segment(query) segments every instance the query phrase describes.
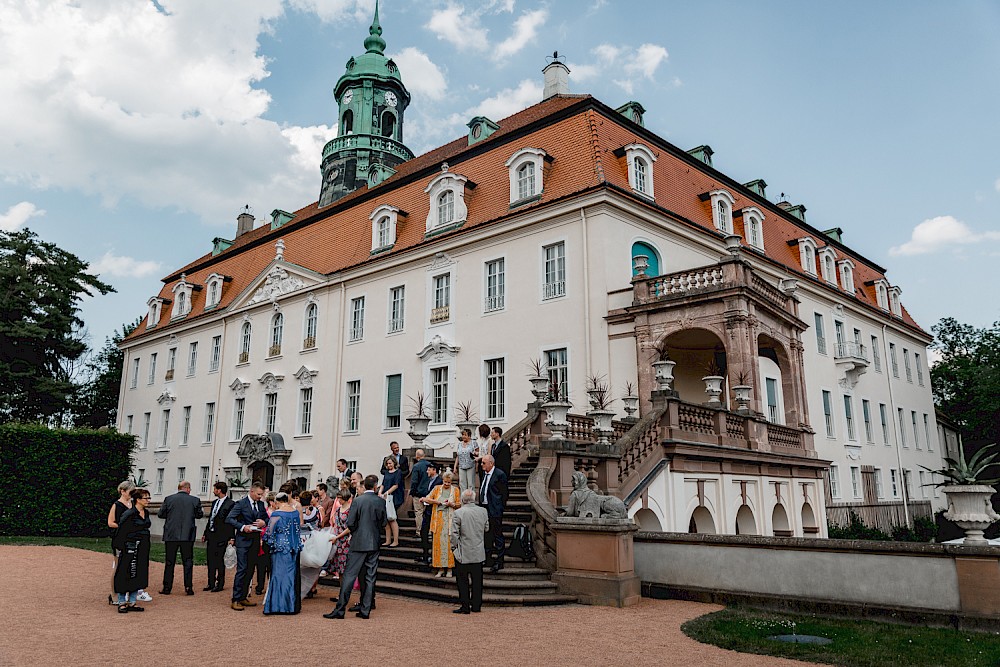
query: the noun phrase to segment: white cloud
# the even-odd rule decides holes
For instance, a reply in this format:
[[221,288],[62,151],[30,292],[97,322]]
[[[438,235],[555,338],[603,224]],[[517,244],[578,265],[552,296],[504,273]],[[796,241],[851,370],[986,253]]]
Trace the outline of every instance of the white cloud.
[[534,39],[537,34],[538,28],[548,19],[548,12],[545,8],[523,13],[514,23],[511,36],[499,43],[494,52],[496,58],[501,59],[511,56],[519,52],[530,42]]
[[995,183],[994,185],[996,190],[999,192],[1000,192],[1000,178],[998,178]]
[[407,47],[397,54],[391,56],[402,72],[405,72],[408,88],[413,94],[418,96],[422,95],[433,100],[443,99],[447,90],[447,83],[444,75],[438,66],[422,51],[414,47]]
[[162,271],[162,266],[160,262],[148,260],[142,261],[131,257],[115,255],[113,251],[108,251],[99,259],[89,265],[88,272],[97,275],[108,275],[123,278],[147,278]]
[[946,249],[950,246],[963,245],[1000,240],[1000,231],[990,231],[978,233],[973,230],[966,224],[951,216],[939,216],[925,220],[914,227],[910,240],[899,246],[889,248],[889,254],[893,256],[927,254]]
[[31,218],[44,215],[46,211],[38,208],[31,202],[24,201],[10,206],[4,214],[0,215],[0,231],[9,232],[15,231],[27,222]]
[[465,123],[474,116],[481,115],[496,121],[500,120],[541,101],[543,89],[539,83],[532,79],[525,79],[520,82],[517,87],[504,89],[495,95],[485,99],[477,105],[467,110],[462,114],[453,115],[450,120],[454,123]]
[[306,127],[294,126],[286,126],[281,131],[282,136],[286,138],[295,151],[291,159],[296,164],[303,170],[313,170],[317,167],[322,150],[325,144],[337,136],[338,127],[336,124],[332,126],[323,125]]
[[350,19],[361,22],[370,22],[374,12],[375,0],[288,0],[291,7],[302,11],[316,14],[322,21],[332,22]]
[[629,62],[624,65],[625,72],[652,80],[659,65],[668,58],[668,52],[664,47],[657,45],[647,43],[641,45]]
[[480,25],[479,15],[475,13],[466,13],[464,7],[450,3],[445,8],[434,11],[425,27],[432,31],[438,38],[448,42],[460,50],[471,50],[482,51],[488,49],[488,30]]
[[[619,75],[612,81],[628,94],[634,91],[636,82],[640,79],[655,80],[656,73],[669,57],[667,49],[660,45],[648,43],[642,44],[638,48],[624,47],[603,43],[593,48],[594,63],[577,63],[570,65],[570,80],[581,82],[596,78],[604,73]],[[681,86],[680,78],[673,77],[671,83],[674,87]]]

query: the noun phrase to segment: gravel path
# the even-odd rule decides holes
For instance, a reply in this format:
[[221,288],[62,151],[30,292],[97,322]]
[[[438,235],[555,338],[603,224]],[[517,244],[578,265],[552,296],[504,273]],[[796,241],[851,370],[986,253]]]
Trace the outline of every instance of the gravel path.
[[[75,665],[174,665],[374,664],[387,654],[382,646],[391,640],[397,664],[423,654],[431,664],[450,651],[459,664],[481,664],[485,650],[498,656],[493,663],[559,665],[689,665],[703,667],[805,664],[776,658],[735,653],[695,642],[681,634],[680,625],[687,620],[717,610],[717,606],[675,601],[643,600],[638,606],[624,610],[583,606],[548,608],[486,608],[480,615],[454,616],[449,606],[384,596],[378,597],[378,608],[368,622],[350,615],[343,621],[328,621],[320,615],[331,610],[333,590],[321,587],[318,598],[304,601],[302,614],[295,616],[262,617],[259,607],[239,613],[229,610],[231,571],[225,593],[203,593],[207,568],[195,567],[195,597],[184,596],[182,580],[175,582],[175,595],[157,596],[158,585],[152,585],[154,601],[145,605],[145,613],[120,614],[105,602],[112,574],[110,555],[62,547],[0,546],[0,665],[70,664]],[[150,563],[151,582],[161,582],[163,564]],[[127,657],[120,653],[126,646],[134,647]],[[126,629],[130,639],[119,640]]]

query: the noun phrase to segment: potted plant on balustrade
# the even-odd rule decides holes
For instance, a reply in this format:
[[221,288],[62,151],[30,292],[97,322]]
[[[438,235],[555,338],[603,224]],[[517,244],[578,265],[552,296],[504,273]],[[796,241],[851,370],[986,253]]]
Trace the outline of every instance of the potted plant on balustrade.
[[657,389],[661,391],[671,391],[674,379],[673,372],[677,362],[670,360],[666,336],[656,345],[656,360],[652,363],[655,373],[655,378],[658,384]]
[[993,485],[1000,482],[1000,477],[987,477],[987,470],[1000,464],[993,461],[999,456],[998,445],[995,443],[984,447],[977,452],[967,461],[961,448],[957,459],[945,457],[946,467],[934,470],[921,465],[920,467],[945,479],[936,484],[948,497],[948,508],[943,517],[954,522],[965,531],[964,545],[989,545],[983,534],[986,529],[1000,517],[993,509],[991,499],[995,491]]
[[635,384],[630,381],[626,381],[624,388],[624,394],[621,398],[626,415],[625,421],[638,421],[634,415],[638,408],[639,397],[638,397]]
[[431,419],[426,413],[426,401],[423,392],[419,392],[413,397],[409,397],[413,411],[411,415],[406,418],[410,425],[410,429],[407,433],[414,441],[419,446],[428,436],[428,426]]
[[536,402],[545,402],[549,389],[549,379],[545,364],[538,358],[534,358],[529,361],[529,371],[528,378],[532,386],[532,394],[534,395]]
[[546,410],[547,416],[545,423],[552,433],[552,439],[559,440],[564,439],[569,425],[567,418],[568,413],[572,405],[565,390],[561,390],[559,383],[554,382],[550,384],[547,399],[542,408]]
[[711,407],[721,407],[720,395],[722,394],[722,384],[725,379],[723,373],[714,356],[706,368],[706,374],[702,379],[706,385],[705,393],[709,396],[709,400],[707,404]]
[[736,383],[732,388],[737,404],[737,412],[746,414],[750,412],[749,405],[753,387],[749,384],[750,376],[748,372],[744,370],[739,372],[736,379]]
[[456,403],[455,411],[456,415],[456,425],[460,434],[463,429],[469,429],[475,439],[478,435],[476,429],[479,423],[477,414],[471,401],[461,402]]
[[610,437],[613,433],[612,421],[615,415],[614,411],[609,408],[615,399],[611,395],[609,384],[602,382],[602,376],[591,375],[588,379],[588,394],[590,398],[591,410],[586,413],[593,421],[592,431],[598,444],[603,445],[610,445]]
[[228,478],[226,482],[230,490],[230,496],[232,492],[238,490],[245,490],[249,488],[252,480],[248,478],[244,478],[241,474]]

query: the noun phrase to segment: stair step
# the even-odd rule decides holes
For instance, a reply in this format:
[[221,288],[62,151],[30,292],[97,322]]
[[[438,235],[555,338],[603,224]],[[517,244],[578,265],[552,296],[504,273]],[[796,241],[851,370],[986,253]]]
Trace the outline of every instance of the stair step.
[[[494,577],[491,572],[484,576],[484,590],[495,593],[507,593],[514,592],[523,594],[534,593],[555,593],[557,589],[555,584],[547,580],[523,580],[515,578],[504,578]],[[454,578],[436,577],[434,571],[424,572],[401,569],[393,569],[380,567],[378,577],[379,581],[391,581],[405,583],[417,583],[457,591],[457,585]]]
[[[502,579],[518,578],[524,580],[548,581],[549,575],[548,571],[538,567],[532,562],[525,562],[517,560],[506,559],[504,568],[497,573],[488,575],[493,579]],[[428,566],[417,562],[410,558],[381,555],[379,560],[381,573],[383,568],[394,570],[412,570],[424,572],[428,571]]]
[[[380,593],[400,595],[444,602],[451,602],[457,604],[458,600],[457,590],[449,590],[421,584],[385,581],[380,580],[375,584],[376,591]],[[576,597],[556,593],[534,594],[510,594],[484,593],[483,598],[484,604],[494,606],[541,606],[577,603]]]

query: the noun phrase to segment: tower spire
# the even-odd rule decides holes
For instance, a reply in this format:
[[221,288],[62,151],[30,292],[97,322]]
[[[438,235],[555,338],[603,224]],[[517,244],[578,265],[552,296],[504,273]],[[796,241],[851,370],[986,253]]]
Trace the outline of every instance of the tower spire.
[[382,31],[379,20],[379,5],[378,0],[376,0],[374,16],[373,21],[369,29],[369,36],[365,39],[364,44],[366,52],[373,53],[383,54],[386,44],[385,40],[381,37]]

